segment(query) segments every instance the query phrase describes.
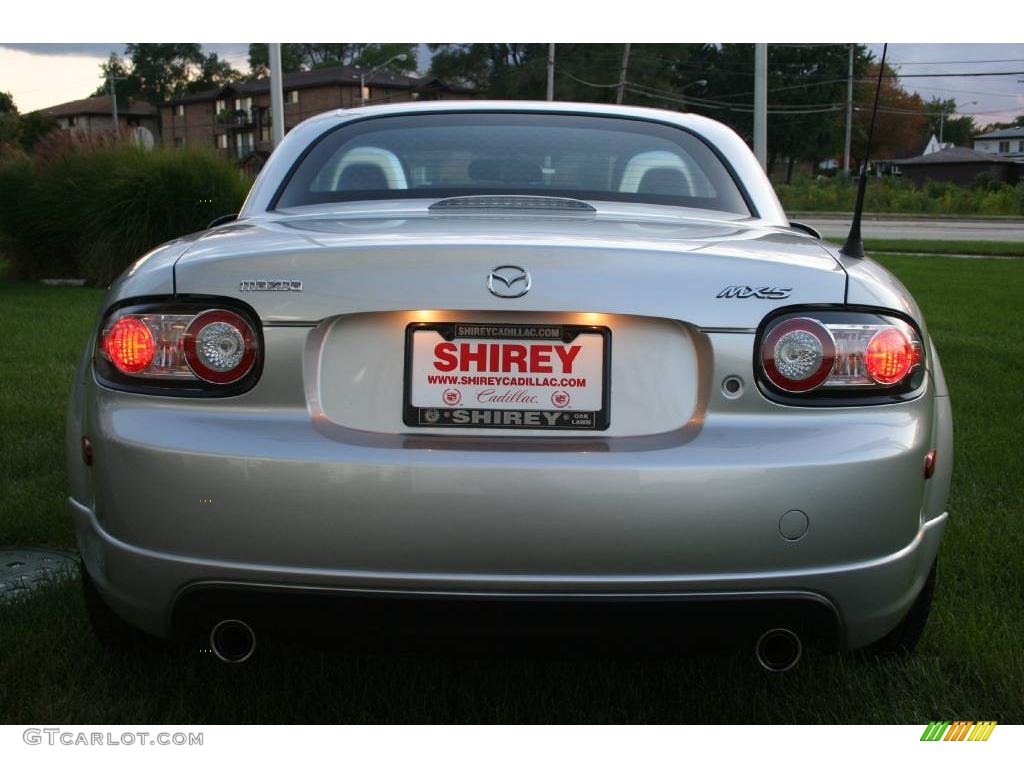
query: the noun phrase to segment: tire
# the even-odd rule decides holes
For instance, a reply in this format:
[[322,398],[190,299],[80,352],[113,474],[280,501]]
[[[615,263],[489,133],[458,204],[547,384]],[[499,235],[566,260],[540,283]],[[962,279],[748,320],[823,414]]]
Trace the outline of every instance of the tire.
[[905,656],[914,652],[927,624],[934,595],[937,567],[937,561],[933,565],[921,590],[908,612],[896,627],[888,634],[867,649],[874,654],[886,656]]
[[83,564],[80,569],[84,603],[90,624],[96,638],[105,649],[120,653],[156,650],[159,646],[159,641],[128,623],[113,611],[104,601]]

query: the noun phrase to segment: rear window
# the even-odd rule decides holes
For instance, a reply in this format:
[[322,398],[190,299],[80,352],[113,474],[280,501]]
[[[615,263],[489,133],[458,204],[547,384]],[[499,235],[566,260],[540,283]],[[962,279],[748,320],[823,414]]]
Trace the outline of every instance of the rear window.
[[742,193],[721,160],[700,138],[682,129],[641,120],[597,116],[508,113],[416,114],[375,118],[346,125],[325,135],[299,163],[279,194],[276,207],[291,207],[343,201],[515,194],[561,196],[587,200],[652,203],[691,207],[749,215]]

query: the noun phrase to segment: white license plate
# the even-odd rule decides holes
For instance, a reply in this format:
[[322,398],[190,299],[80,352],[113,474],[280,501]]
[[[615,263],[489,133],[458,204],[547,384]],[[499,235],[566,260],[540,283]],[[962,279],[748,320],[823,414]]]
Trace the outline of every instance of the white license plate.
[[593,430],[606,430],[609,420],[610,329],[601,326],[523,325],[463,322],[417,323],[407,326],[404,421],[408,426],[428,427]]

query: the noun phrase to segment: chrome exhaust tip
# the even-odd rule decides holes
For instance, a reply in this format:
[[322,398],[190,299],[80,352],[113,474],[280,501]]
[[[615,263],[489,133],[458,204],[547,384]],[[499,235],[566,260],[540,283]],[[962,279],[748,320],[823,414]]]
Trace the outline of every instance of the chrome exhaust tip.
[[785,672],[794,668],[802,658],[803,646],[799,636],[792,630],[784,628],[774,628],[766,631],[758,639],[755,645],[755,655],[759,664],[766,670],[772,672]]
[[243,621],[235,619],[226,619],[219,622],[211,629],[209,640],[212,651],[223,662],[235,664],[241,663],[249,659],[255,651],[256,643],[255,633],[250,625]]

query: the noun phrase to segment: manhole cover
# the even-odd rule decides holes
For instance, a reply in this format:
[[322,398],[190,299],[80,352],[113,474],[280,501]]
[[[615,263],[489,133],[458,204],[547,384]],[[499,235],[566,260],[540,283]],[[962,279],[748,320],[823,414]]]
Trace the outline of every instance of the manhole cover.
[[78,559],[75,554],[56,550],[0,548],[0,602],[22,595],[43,584],[76,576],[78,569]]

